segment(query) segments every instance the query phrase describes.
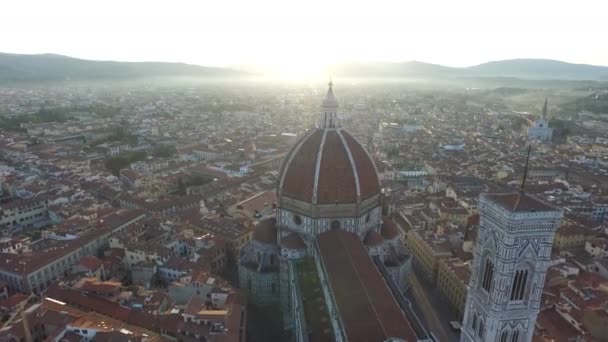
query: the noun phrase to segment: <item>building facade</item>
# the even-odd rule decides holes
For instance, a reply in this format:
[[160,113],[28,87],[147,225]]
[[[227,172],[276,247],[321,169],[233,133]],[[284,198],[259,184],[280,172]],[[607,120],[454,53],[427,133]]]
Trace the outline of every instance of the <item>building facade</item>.
[[561,223],[563,214],[562,210],[523,192],[502,194],[485,194],[480,197],[480,223],[478,232],[461,336],[461,342],[481,341],[524,342],[531,341],[540,307],[546,272],[549,265],[554,234]]
[[528,128],[528,139],[540,141],[546,143],[551,142],[552,139],[553,129],[549,127],[549,124],[547,116],[547,99],[546,99],[543,107],[542,114],[541,118],[535,121],[532,126]]

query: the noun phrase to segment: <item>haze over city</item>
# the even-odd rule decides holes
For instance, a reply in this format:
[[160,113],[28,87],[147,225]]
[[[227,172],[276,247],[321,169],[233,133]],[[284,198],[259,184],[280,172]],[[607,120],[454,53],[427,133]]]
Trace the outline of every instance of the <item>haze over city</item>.
[[2,3],[0,51],[0,342],[566,342],[604,342],[608,335],[608,48],[605,42],[606,1],[296,1],[24,1]]
[[362,2],[344,1],[178,1],[171,3],[156,1],[26,1],[5,1],[2,11],[7,14],[0,23],[0,30],[6,33],[0,43],[0,51],[16,53],[55,53],[80,58],[97,60],[182,62],[201,65],[230,67],[252,65],[268,69],[284,78],[301,77],[312,72],[317,76],[322,68],[339,62],[400,62],[414,60],[450,66],[470,66],[490,61],[518,58],[534,58],[553,59],[576,63],[608,65],[608,47],[602,43],[603,23],[608,4],[599,0],[570,2],[542,0],[534,1],[391,1]]

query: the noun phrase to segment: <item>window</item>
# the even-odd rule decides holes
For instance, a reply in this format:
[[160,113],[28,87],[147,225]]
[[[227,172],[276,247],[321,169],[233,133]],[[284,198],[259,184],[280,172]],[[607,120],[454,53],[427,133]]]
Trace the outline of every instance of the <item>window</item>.
[[481,284],[483,289],[487,292],[490,292],[491,287],[493,278],[494,266],[493,262],[488,259],[487,258],[484,266],[484,270]]
[[477,315],[475,312],[473,315],[472,326],[471,326],[473,331],[475,331],[477,327]]
[[299,226],[300,225],[302,224],[302,220],[300,216],[298,215],[294,215],[293,219],[295,224]]
[[276,288],[275,283],[272,283],[271,286],[271,293],[274,294],[275,294],[276,290]]
[[515,330],[513,333],[511,340],[511,342],[518,342],[519,340],[519,330]]
[[483,339],[484,333],[484,324],[483,320],[480,320],[480,323],[478,333],[478,337]]
[[500,338],[500,342],[507,342],[508,337],[508,333],[507,331],[503,331]]
[[331,229],[339,229],[340,227],[340,222],[337,220],[335,220],[331,222]]
[[524,298],[528,275],[528,270],[520,270],[516,271],[511,290],[510,300],[515,301],[523,300]]

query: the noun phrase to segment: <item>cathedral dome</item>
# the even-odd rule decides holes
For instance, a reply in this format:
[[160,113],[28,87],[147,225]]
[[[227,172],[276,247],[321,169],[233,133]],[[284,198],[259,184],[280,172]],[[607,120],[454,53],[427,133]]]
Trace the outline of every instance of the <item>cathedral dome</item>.
[[270,218],[261,221],[254,227],[252,240],[266,244],[277,244],[277,235],[276,218]]
[[363,242],[367,246],[376,246],[381,244],[385,241],[384,240],[383,236],[379,233],[373,230],[370,230],[366,235]]
[[391,240],[400,235],[399,230],[395,224],[391,219],[387,217],[382,217],[381,233],[384,239]]
[[311,131],[299,141],[285,159],[280,177],[279,192],[280,196],[312,204],[330,204],[359,203],[380,193],[379,178],[373,161],[360,143],[349,133],[342,128],[328,129],[318,128]]

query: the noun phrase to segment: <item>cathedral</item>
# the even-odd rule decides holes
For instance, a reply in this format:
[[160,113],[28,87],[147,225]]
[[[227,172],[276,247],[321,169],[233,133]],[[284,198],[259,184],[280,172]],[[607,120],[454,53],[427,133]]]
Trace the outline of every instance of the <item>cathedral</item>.
[[528,139],[540,141],[544,143],[549,143],[552,139],[553,129],[549,127],[548,118],[548,113],[547,105],[548,107],[547,99],[545,99],[541,117],[533,123],[531,127],[528,128]]
[[252,302],[260,304],[277,304],[281,306],[285,328],[292,331],[295,341],[416,341],[426,338],[424,329],[417,326],[402,295],[411,265],[411,259],[402,242],[402,231],[387,217],[383,215],[383,195],[377,170],[371,157],[359,141],[341,126],[338,103],[330,81],[316,127],[308,131],[295,145],[285,157],[280,170],[277,192],[277,207],[275,217],[261,221],[255,226],[252,241],[243,247],[239,255],[239,281],[242,288],[248,290]]

